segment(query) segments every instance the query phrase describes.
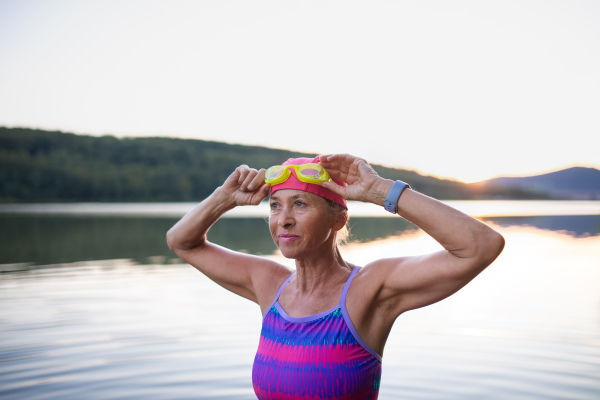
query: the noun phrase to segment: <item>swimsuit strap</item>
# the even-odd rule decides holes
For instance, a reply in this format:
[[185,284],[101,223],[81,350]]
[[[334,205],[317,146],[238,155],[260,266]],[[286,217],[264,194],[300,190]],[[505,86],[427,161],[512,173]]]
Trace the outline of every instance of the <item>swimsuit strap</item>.
[[272,303],[267,310],[263,316],[263,319],[266,314],[275,304],[278,300],[284,288],[289,282],[293,276],[296,272],[297,271],[293,271],[290,275],[283,283],[280,287]]
[[[340,299],[340,304],[342,307],[342,309],[345,309],[345,303],[347,292],[352,281],[355,276],[360,269],[360,266],[355,266],[348,279],[344,286]],[[284,288],[289,282],[293,276],[297,271],[293,271],[287,279],[283,282],[278,291],[271,305],[267,310],[267,312],[273,307],[278,300]],[[266,311],[265,314],[266,316]]]
[[349,329],[356,340],[364,349],[381,362],[383,358],[377,352],[372,349],[363,341],[355,327],[351,319],[346,306],[346,299],[348,290],[351,283],[353,279],[356,275],[360,268],[361,267],[355,266],[343,289],[340,301],[340,306],[342,313],[344,319]]
[[275,297],[274,302],[277,301],[281,294],[284,288],[289,282],[293,276],[296,272],[297,271],[293,271],[289,276],[283,283],[280,287]]
[[345,309],[345,303],[348,290],[351,283],[353,279],[357,273],[360,269],[360,267],[359,266],[355,266],[344,287],[341,296],[340,300],[340,304],[344,306]]

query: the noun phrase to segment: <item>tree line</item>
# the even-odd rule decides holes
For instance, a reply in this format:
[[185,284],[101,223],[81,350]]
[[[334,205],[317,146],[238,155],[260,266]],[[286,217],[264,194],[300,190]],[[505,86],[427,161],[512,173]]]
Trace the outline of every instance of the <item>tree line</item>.
[[[254,146],[237,145],[211,141],[156,137],[130,138],[118,138],[111,136],[96,137],[55,131],[0,127],[0,202],[163,202],[200,201],[213,192],[238,165],[245,164],[255,168],[265,168],[293,157],[314,156],[291,151]],[[387,178],[404,180],[417,190],[439,199],[474,199],[498,196],[514,198],[533,198],[541,196],[521,189],[511,193],[494,193],[493,190],[423,175],[411,170],[397,169],[374,165],[377,172]]]

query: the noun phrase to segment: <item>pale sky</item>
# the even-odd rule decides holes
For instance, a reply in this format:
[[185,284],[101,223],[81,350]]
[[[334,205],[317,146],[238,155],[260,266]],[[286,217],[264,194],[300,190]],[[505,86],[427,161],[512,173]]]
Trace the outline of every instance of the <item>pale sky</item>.
[[82,134],[128,136],[171,136],[270,146],[312,153],[348,152],[374,162],[467,181],[479,180],[501,175],[529,175],[576,165],[600,168],[600,2],[595,0],[409,1],[318,1],[46,0],[0,0],[0,125],[62,130]]

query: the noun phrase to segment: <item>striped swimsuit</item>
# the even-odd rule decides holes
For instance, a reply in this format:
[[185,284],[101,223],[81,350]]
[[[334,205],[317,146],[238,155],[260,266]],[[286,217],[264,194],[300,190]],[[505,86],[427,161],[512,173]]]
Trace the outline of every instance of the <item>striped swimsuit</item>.
[[343,289],[339,306],[318,314],[299,318],[288,316],[279,303],[278,299],[284,287],[290,280],[293,274],[282,284],[271,307],[264,315],[260,340],[253,367],[252,379],[255,392],[259,400],[349,399],[377,400],[381,375],[381,356],[366,345],[359,336],[352,323],[345,305],[346,296],[350,284],[360,267],[355,267]]

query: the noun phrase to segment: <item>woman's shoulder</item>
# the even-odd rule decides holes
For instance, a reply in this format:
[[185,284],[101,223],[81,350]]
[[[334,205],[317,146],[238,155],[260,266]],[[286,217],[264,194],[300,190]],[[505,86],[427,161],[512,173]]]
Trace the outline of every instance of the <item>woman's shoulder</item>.
[[293,273],[293,271],[281,264],[273,262],[263,264],[263,267],[260,272],[255,275],[255,280],[254,285],[259,304],[261,308],[268,307],[273,301],[279,289],[283,284]]
[[397,258],[381,259],[373,261],[361,267],[354,278],[352,283],[349,288],[353,298],[357,298],[365,304],[369,304],[381,298],[388,285],[387,283],[392,279],[402,279],[403,269],[401,266],[407,262],[411,257],[403,257]]
[[356,278],[363,281],[376,282],[383,282],[390,274],[395,272],[399,265],[401,265],[410,259],[410,257],[398,257],[394,258],[386,258],[375,260],[367,264],[360,268],[356,275]]
[[294,271],[281,264],[271,260],[264,260],[264,261],[254,265],[253,264],[255,280],[256,280],[255,284],[259,285],[262,284],[267,286],[271,286],[283,283]]

